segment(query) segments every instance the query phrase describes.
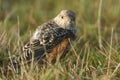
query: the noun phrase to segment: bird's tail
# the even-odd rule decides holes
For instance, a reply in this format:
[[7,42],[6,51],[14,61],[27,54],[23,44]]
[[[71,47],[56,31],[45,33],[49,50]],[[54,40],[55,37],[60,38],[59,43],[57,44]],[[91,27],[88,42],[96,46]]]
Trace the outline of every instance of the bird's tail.
[[37,63],[41,63],[42,64],[43,63],[42,59],[44,59],[42,58],[46,56],[44,54],[43,56],[44,50],[44,49],[40,47],[37,49],[33,49],[34,46],[29,44],[29,43],[25,45],[23,49],[23,53],[22,54],[12,58],[10,56],[9,60],[8,69],[12,70],[13,68],[15,70],[20,68],[21,64],[22,65],[30,64],[32,61],[36,61]]

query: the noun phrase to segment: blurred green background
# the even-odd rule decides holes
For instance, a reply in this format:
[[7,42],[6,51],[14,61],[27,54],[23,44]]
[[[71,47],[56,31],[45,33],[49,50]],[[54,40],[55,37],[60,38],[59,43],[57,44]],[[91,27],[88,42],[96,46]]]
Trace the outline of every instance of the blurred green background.
[[[8,58],[8,53],[13,54],[20,54],[22,49],[22,46],[28,41],[29,41],[31,34],[33,33],[37,26],[55,17],[61,10],[66,9],[73,10],[76,14],[77,31],[78,35],[74,47],[77,54],[85,55],[83,54],[85,53],[91,53],[92,57],[87,61],[93,64],[92,66],[98,67],[96,66],[102,65],[103,69],[106,65],[106,60],[108,60],[107,55],[109,55],[110,50],[112,54],[112,59],[115,64],[120,62],[120,0],[0,0],[0,62],[3,63],[3,59],[4,60]],[[99,40],[103,41],[101,43],[103,47],[103,49],[99,49]],[[101,9],[100,9],[99,9],[100,1],[102,1]],[[98,34],[99,28],[100,26],[100,31],[101,31],[100,35]],[[100,10],[100,18],[98,15],[99,11]],[[100,24],[97,22],[100,21]],[[111,48],[110,48],[112,45],[112,51]],[[101,36],[101,38],[98,37]],[[112,31],[113,28],[113,33]],[[113,34],[112,36],[110,35]]]
[[[18,28],[16,26],[18,23],[19,21],[20,35],[20,36],[24,36],[26,33],[28,29],[32,30],[36,28],[37,26],[46,21],[50,19],[55,17],[60,11],[64,9],[68,9],[72,10],[76,13],[77,17],[77,20],[76,20],[78,28],[78,33],[82,33],[83,31],[82,29],[85,27],[87,27],[88,29],[85,30],[90,31],[89,28],[93,28],[96,24],[98,19],[98,12],[100,1],[101,0],[90,0],[92,1],[84,0],[47,0],[0,0],[0,33],[1,33],[5,30],[9,30],[9,32],[14,33],[13,29],[14,29]],[[115,27],[119,28],[120,22],[120,1],[118,0],[103,0],[102,4],[101,15],[101,25],[104,32],[105,29],[109,29],[111,27]],[[96,32],[95,30],[94,32]]]
[[[36,28],[36,27],[52,18],[54,18],[60,11],[64,9],[68,9],[73,10],[76,14],[76,19],[78,36],[78,40],[80,44],[79,46],[83,46],[85,44],[83,43],[90,42],[92,46],[97,46],[99,45],[98,40],[99,42],[98,32],[98,28],[100,25],[101,29],[101,35],[103,40],[103,44],[104,46],[104,41],[108,42],[110,41],[111,33],[112,28],[114,28],[114,41],[112,42],[119,44],[120,37],[119,39],[120,33],[120,0],[103,0],[102,3],[100,18],[98,16],[100,1],[101,0],[0,0],[0,29],[1,39],[1,43],[2,49],[10,40],[11,47],[15,47],[14,46],[18,41],[18,34],[20,37],[20,41],[22,41],[24,45],[25,44],[27,40],[28,41],[31,35]],[[6,35],[6,37],[2,38],[2,35]],[[98,24],[98,20],[100,20],[100,24]],[[5,51],[3,48],[0,52],[3,51]]]

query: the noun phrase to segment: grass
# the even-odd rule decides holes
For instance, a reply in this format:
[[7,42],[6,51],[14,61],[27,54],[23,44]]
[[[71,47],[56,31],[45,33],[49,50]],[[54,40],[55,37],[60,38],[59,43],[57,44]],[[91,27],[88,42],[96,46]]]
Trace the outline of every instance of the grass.
[[[120,36],[120,1],[118,0],[64,0],[62,1],[58,0],[52,1],[54,0],[25,0],[27,1],[21,0],[0,0],[0,75],[1,73],[0,78],[2,80],[119,80],[120,78]],[[18,75],[17,73],[13,71],[10,75],[5,76],[3,73],[5,67],[7,66],[9,54],[11,56],[17,55],[22,53],[22,48],[27,41],[29,41],[29,38],[36,28],[38,26],[48,20],[56,16],[62,9],[68,9],[72,10],[76,13],[77,19],[76,18],[77,28],[77,33],[78,35],[76,40],[70,51],[69,51],[65,57],[58,61],[54,64],[47,66],[40,67],[40,65],[33,66],[33,62],[30,66],[31,67],[27,69],[23,66],[21,66],[21,71]]]

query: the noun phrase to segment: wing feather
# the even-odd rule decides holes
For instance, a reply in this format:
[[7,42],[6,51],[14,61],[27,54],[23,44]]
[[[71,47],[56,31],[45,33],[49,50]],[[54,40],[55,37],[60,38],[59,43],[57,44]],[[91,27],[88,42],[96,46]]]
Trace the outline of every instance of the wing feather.
[[[32,55],[33,52],[34,54],[34,59],[43,59],[45,57],[45,53],[48,53],[49,54],[55,46],[62,42],[63,40],[67,38],[71,38],[75,36],[74,35],[70,30],[64,29],[58,26],[55,22],[51,21],[48,22],[38,27],[34,34],[29,43],[28,43],[24,46],[24,50],[23,55],[22,53],[19,57],[18,56],[19,60],[24,59],[28,61],[29,62],[31,61],[33,53]],[[16,65],[17,64],[16,61],[15,59],[15,62],[12,63]]]

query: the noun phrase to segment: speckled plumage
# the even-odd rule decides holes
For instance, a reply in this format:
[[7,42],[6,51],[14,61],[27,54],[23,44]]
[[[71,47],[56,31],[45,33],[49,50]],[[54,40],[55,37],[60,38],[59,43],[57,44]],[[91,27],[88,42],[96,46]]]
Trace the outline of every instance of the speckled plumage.
[[[68,40],[69,38],[72,42],[76,37],[76,28],[75,17],[75,13],[73,11],[67,10],[62,10],[56,17],[45,23],[39,26],[38,27],[34,33],[30,40],[31,41],[27,43],[24,47],[23,54],[22,54],[19,56],[18,57],[20,60],[23,59],[29,62],[30,62],[33,54],[34,54],[34,58],[35,60],[39,60],[42,61],[42,59],[45,59],[55,55],[56,56],[57,54],[65,52],[68,47],[70,46],[68,41],[70,40]],[[16,60],[15,62],[15,58],[13,62],[11,61],[13,64],[14,65],[18,64]],[[63,45],[63,49],[62,47],[61,50],[57,51],[60,45],[61,45],[61,48]],[[52,57],[50,60],[52,61],[55,57]]]

